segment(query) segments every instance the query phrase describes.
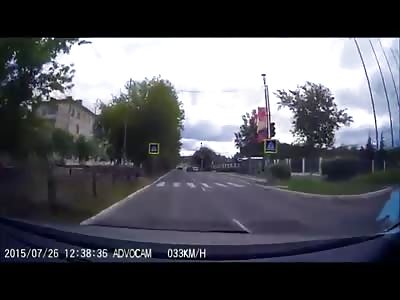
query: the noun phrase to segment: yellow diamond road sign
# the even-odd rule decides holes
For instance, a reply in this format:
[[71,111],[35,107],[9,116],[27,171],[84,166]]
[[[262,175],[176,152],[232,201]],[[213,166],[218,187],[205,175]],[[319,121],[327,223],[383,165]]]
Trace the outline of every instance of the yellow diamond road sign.
[[154,155],[158,155],[160,150],[160,144],[158,143],[149,143],[148,153]]

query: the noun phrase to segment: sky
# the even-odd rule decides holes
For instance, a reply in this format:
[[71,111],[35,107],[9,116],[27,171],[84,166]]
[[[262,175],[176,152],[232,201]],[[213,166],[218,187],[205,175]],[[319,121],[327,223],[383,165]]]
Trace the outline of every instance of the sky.
[[[85,106],[94,111],[96,98],[108,103],[113,95],[117,95],[129,79],[140,80],[160,75],[171,82],[175,87],[185,112],[184,130],[182,134],[182,155],[190,155],[200,147],[200,143],[211,148],[219,154],[231,156],[237,152],[234,143],[234,132],[239,130],[243,114],[265,104],[261,73],[266,73],[271,109],[271,118],[276,124],[276,137],[281,142],[291,143],[295,140],[290,132],[292,119],[292,113],[286,109],[278,109],[278,100],[274,93],[278,89],[292,90],[308,81],[322,84],[331,90],[340,108],[347,108],[354,121],[351,126],[340,129],[336,134],[335,145],[365,144],[369,133],[374,138],[375,132],[370,95],[362,64],[353,40],[341,38],[97,38],[88,40],[93,43],[74,47],[70,54],[61,56],[58,61],[75,64],[74,88],[68,93],[77,99],[82,99]],[[383,132],[386,143],[391,143],[388,107],[378,67],[368,40],[361,37],[358,41],[364,57],[373,92],[379,132]],[[393,122],[395,139],[399,144],[399,110],[394,86],[381,48],[377,39],[371,39],[383,72],[389,99]],[[397,87],[399,83],[398,50],[398,40],[388,38],[380,39],[390,63]],[[394,51],[396,61],[390,49]]]

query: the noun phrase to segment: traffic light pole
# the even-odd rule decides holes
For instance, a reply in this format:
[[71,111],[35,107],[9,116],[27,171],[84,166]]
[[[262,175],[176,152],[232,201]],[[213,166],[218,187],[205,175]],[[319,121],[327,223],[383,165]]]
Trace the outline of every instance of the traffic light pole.
[[266,109],[267,119],[267,125],[266,123],[267,129],[267,138],[270,138],[270,127],[271,117],[270,113],[269,96],[268,86],[266,83],[266,74],[262,74],[264,86],[264,93]]

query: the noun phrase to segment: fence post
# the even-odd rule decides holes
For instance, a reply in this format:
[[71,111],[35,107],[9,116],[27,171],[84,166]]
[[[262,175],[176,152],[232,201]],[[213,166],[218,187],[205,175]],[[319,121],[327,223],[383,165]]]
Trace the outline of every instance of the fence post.
[[374,160],[371,161],[372,167],[372,173],[374,173]]
[[302,174],[305,174],[305,159],[303,156],[302,161]]
[[386,162],[384,159],[383,164],[383,168],[385,172],[386,170]]
[[319,157],[319,174],[322,175],[322,159],[323,161],[322,157]]

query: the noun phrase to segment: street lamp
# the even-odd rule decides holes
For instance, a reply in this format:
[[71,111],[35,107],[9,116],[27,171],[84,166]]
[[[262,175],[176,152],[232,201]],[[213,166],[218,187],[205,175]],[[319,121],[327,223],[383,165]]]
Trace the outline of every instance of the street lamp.
[[[267,120],[266,124],[267,130],[267,138],[271,137],[270,136],[270,125],[271,117],[270,112],[269,97],[268,86],[266,82],[266,74],[261,74],[261,75],[263,79],[264,87],[265,106],[266,108]],[[265,155],[263,155],[263,167],[262,169],[264,170],[266,162]]]
[[267,118],[267,124],[266,124],[268,132],[268,138],[270,135],[270,122],[271,118],[270,113],[269,96],[268,86],[266,82],[266,74],[261,74],[261,75],[263,79],[264,87],[264,91],[265,103]]

